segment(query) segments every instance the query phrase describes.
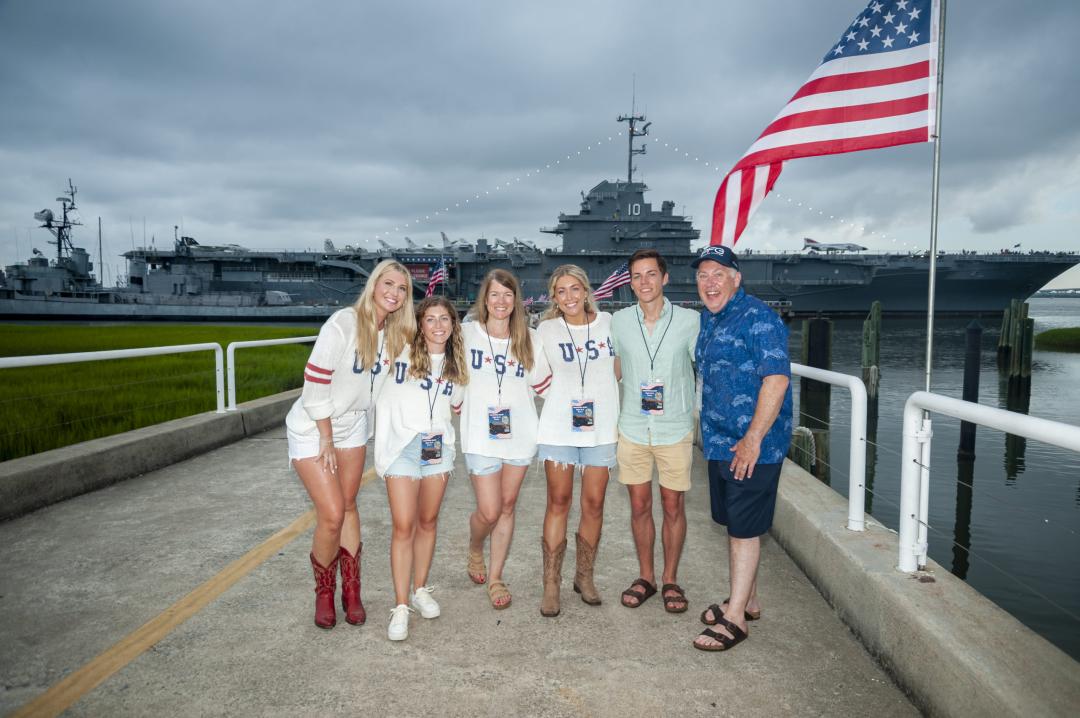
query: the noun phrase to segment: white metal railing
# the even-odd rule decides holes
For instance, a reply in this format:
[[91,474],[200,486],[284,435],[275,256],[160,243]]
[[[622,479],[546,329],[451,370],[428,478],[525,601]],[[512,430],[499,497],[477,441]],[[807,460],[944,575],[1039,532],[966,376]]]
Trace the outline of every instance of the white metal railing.
[[145,347],[128,349],[10,357],[0,358],[0,369],[8,368],[50,365],[173,354],[214,350],[215,354],[215,385],[217,406],[216,413],[225,412],[224,388],[223,353],[220,343],[205,343],[151,347]]
[[851,412],[849,454],[848,529],[854,531],[865,531],[865,467],[867,411],[867,395],[865,386],[859,378],[849,375],[813,367],[791,363],[791,374],[847,389],[851,396]]
[[239,348],[314,342],[318,336],[308,336],[306,337],[294,337],[281,339],[263,340],[239,341],[230,343],[227,348],[228,399],[228,411],[236,411],[236,401],[235,350]]
[[977,424],[1080,452],[1080,427],[1021,414],[920,390],[907,399],[903,415],[903,433],[899,533],[899,555],[898,570],[910,573],[926,566],[928,543],[927,539],[931,429],[930,419],[923,412],[935,412]]

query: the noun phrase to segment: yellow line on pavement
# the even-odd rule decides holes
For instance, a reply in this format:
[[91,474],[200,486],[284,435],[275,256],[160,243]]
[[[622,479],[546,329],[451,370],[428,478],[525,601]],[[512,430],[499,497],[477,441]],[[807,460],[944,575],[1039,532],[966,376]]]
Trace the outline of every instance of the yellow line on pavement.
[[282,548],[315,524],[315,512],[311,510],[302,515],[289,525],[237,560],[146,623],[11,715],[16,716],[57,716],[151,647]]

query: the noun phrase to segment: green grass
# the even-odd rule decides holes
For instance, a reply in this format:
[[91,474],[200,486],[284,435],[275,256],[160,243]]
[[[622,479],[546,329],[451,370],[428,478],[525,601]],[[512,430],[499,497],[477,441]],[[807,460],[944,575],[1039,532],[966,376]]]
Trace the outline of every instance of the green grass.
[[[0,461],[216,409],[214,352],[202,352],[0,370]],[[212,342],[219,342],[224,350],[230,342],[316,335],[318,327],[213,326],[203,325],[127,325],[97,326],[0,324],[0,356],[34,355]],[[313,344],[303,344],[239,349],[236,354],[238,403],[302,386],[302,368]]]
[[1038,334],[1035,339],[1035,348],[1042,350],[1073,352],[1080,352],[1080,328],[1061,328],[1044,331]]

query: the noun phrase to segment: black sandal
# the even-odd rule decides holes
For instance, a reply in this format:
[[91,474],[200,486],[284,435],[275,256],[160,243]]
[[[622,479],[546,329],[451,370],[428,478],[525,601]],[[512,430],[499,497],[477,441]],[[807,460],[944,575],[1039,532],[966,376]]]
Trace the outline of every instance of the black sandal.
[[705,636],[719,642],[720,646],[714,645],[704,646],[695,641],[691,644],[699,650],[711,652],[717,652],[729,650],[743,641],[748,637],[748,634],[737,626],[729,621],[724,621],[723,624],[731,634],[731,637],[706,628],[699,636]]
[[[723,616],[723,612],[720,605],[714,603],[707,607],[700,615],[700,619],[703,624],[710,626],[716,625]],[[761,619],[761,614],[760,610],[754,613],[744,609],[744,618],[748,621],[755,621]],[[707,615],[711,611],[715,619],[709,620]],[[729,603],[731,599],[727,598],[721,603]]]
[[[686,611],[688,607],[688,601],[682,588],[676,584],[664,584],[661,589],[661,592],[665,610],[670,613],[682,613]],[[666,595],[670,590],[678,595],[670,596]]]
[[[622,592],[622,605],[631,608],[635,608],[640,606],[649,598],[657,593],[657,589],[655,585],[650,583],[642,578],[637,578],[628,589]],[[637,604],[630,604],[626,602],[626,598],[632,598],[637,600]],[[642,591],[634,591],[635,587],[640,587]]]

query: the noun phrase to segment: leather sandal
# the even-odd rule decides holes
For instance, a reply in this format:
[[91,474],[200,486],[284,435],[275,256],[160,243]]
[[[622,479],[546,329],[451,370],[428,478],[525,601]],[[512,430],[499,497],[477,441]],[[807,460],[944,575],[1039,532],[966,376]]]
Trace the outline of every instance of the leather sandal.
[[507,585],[502,581],[492,581],[487,588],[492,607],[497,610],[501,610],[510,607],[512,600],[512,596],[508,589]]
[[[638,578],[632,583],[630,587],[622,592],[622,605],[631,608],[635,608],[640,606],[649,598],[657,593],[657,589],[655,585],[650,583],[642,578]],[[637,603],[627,603],[628,598],[636,599]],[[640,591],[634,589],[640,587]]]
[[[719,604],[712,604],[703,611],[700,616],[701,622],[706,625],[712,626],[717,624],[723,615],[722,604],[729,603],[730,598],[726,598]],[[744,614],[745,621],[755,621],[761,619],[761,611],[751,612],[745,609]],[[707,617],[711,610],[713,617],[711,620]]]
[[[679,585],[672,583],[662,585],[661,592],[665,610],[670,613],[682,613],[686,611],[688,607],[688,601],[682,588]],[[670,590],[674,595],[667,595]]]
[[701,645],[696,640],[692,642],[692,645],[699,650],[711,652],[718,652],[728,650],[739,644],[747,638],[748,634],[737,626],[729,621],[724,620],[723,625],[732,634],[729,636],[706,628],[699,636],[705,636],[718,642],[720,645]]
[[470,580],[476,584],[484,584],[486,581],[486,567],[482,552],[476,553],[468,550],[467,570]]

